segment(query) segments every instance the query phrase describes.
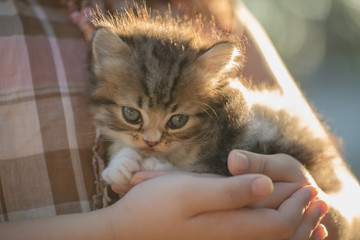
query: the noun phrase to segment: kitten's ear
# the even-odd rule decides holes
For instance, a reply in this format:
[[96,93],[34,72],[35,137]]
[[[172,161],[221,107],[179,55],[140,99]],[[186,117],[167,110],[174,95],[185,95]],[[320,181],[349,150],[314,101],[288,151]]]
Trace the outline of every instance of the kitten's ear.
[[103,28],[100,28],[95,31],[92,43],[92,49],[93,59],[97,62],[109,57],[111,58],[116,57],[118,57],[129,52],[130,50],[127,44],[123,42],[120,38],[116,33],[116,32],[111,29],[106,27],[101,27]]
[[205,52],[197,59],[197,63],[200,64],[201,69],[207,73],[213,74],[224,71],[230,71],[235,68],[239,67],[239,61],[238,63],[239,58],[242,54],[234,44],[229,42],[223,42],[216,44],[210,48]]

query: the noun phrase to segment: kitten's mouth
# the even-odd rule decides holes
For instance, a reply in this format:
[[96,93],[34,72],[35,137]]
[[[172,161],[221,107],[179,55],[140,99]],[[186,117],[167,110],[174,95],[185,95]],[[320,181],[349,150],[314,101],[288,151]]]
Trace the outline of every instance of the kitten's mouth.
[[146,147],[142,148],[142,151],[147,154],[155,154],[153,153],[158,152],[152,147]]

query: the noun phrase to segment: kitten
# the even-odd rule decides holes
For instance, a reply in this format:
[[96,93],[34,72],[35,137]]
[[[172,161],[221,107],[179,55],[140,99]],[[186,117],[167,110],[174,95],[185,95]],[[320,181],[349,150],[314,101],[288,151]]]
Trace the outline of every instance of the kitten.
[[110,161],[102,175],[107,183],[127,184],[134,173],[141,170],[180,170],[230,175],[227,166],[227,155],[233,149],[241,149],[264,154],[284,153],[292,155],[308,168],[321,188],[326,191],[335,190],[338,181],[333,173],[333,159],[337,156],[328,150],[329,140],[314,133],[301,118],[287,109],[254,100],[256,96],[268,96],[274,100],[281,97],[281,93],[268,90],[251,90],[242,84],[244,80],[241,75],[244,58],[240,44],[234,37],[214,31],[203,23],[200,18],[194,20],[174,19],[170,17],[153,16],[145,10],[135,13],[128,11],[124,14],[110,18],[100,17],[95,24],[97,28],[92,44],[92,53],[91,68],[94,78],[94,86],[90,95],[90,104],[96,126],[107,139],[111,141],[109,152]]

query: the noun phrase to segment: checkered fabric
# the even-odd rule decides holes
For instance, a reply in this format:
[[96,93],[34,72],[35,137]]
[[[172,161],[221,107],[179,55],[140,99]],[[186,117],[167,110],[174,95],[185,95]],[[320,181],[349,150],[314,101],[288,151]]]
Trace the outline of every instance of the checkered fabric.
[[95,134],[86,105],[86,92],[88,78],[87,63],[88,46],[79,30],[68,18],[68,10],[57,0],[0,0],[0,221],[8,221],[89,211],[91,207],[91,198],[95,191],[93,171],[91,163],[92,154],[91,150],[94,140]]

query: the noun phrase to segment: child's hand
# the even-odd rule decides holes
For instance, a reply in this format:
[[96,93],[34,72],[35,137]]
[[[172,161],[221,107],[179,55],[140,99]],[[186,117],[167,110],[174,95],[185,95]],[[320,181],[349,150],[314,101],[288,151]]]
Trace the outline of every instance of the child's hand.
[[[272,193],[260,200],[255,200],[248,204],[243,206],[252,207],[253,209],[244,208],[237,210],[240,212],[245,210],[249,214],[246,218],[255,220],[251,230],[254,235],[257,232],[255,222],[265,220],[262,227],[266,228],[273,224],[272,217],[267,218],[265,213],[263,220],[256,219],[257,213],[264,212],[278,213],[279,217],[291,214],[290,208],[282,209],[293,201],[294,196],[299,197],[308,187],[304,187],[313,181],[310,175],[301,164],[290,156],[282,154],[272,155],[263,155],[251,153],[243,151],[232,151],[229,156],[228,163],[229,169],[233,175],[243,174],[244,178],[249,175],[244,173],[261,173],[269,176],[274,183],[274,188]],[[292,238],[285,239],[310,239],[323,239],[327,236],[327,232],[324,226],[319,224],[320,220],[328,210],[327,204],[320,200],[309,200],[308,207],[305,212],[301,209],[294,206],[293,210],[301,212],[298,225],[294,225],[288,226],[293,232]],[[151,171],[139,172],[134,175],[129,185],[112,185],[113,191],[125,193],[130,190],[133,186],[150,179],[165,175],[170,175],[184,177],[184,176],[208,179],[220,179],[225,177],[212,174],[199,174],[187,172],[173,172]],[[268,236],[263,235],[263,238],[259,235],[257,239],[268,239]],[[278,227],[283,230],[285,235],[284,227],[281,223]],[[310,187],[314,192],[317,185],[313,184],[316,187]],[[239,222],[241,217],[246,215],[239,215]],[[262,233],[261,226],[258,231]],[[215,189],[211,189],[212,192],[215,193]],[[153,187],[150,191],[155,191]],[[189,195],[190,200],[192,196]]]
[[[320,238],[314,237],[310,239],[323,239],[323,228],[317,227],[324,213],[323,203],[319,201],[312,201],[316,195],[316,190],[310,186],[302,188],[294,193],[280,205],[278,209],[260,208],[252,209],[246,207],[267,196],[272,192],[273,186],[271,180],[263,175],[255,174],[249,174],[231,177],[214,177],[214,175],[169,172],[164,176],[158,176],[135,186],[116,204],[109,207],[110,221],[113,231],[113,235],[129,239],[194,239],[198,240],[205,239],[292,239],[296,240],[309,239],[314,229],[320,232]],[[155,172],[142,172],[142,178],[148,173]],[[120,222],[119,215],[125,220]],[[155,175],[148,174],[148,177]]]
[[307,185],[311,185],[320,191],[315,182],[304,166],[291,156],[284,154],[265,155],[239,150],[235,150],[230,153],[228,159],[228,165],[230,172],[234,175],[239,175],[252,173],[263,174],[269,177],[274,182],[274,190],[272,194],[266,198],[252,205],[252,207],[263,207],[276,209],[297,190]]

